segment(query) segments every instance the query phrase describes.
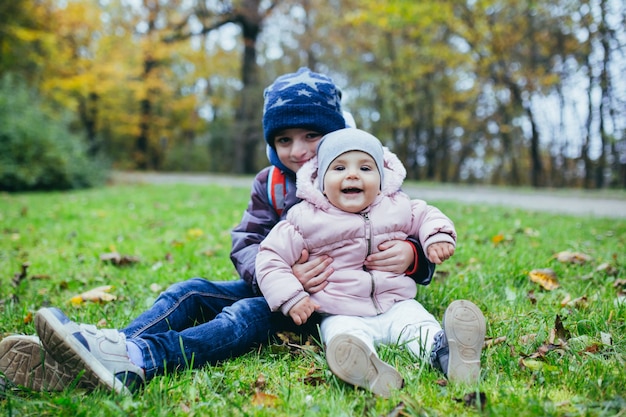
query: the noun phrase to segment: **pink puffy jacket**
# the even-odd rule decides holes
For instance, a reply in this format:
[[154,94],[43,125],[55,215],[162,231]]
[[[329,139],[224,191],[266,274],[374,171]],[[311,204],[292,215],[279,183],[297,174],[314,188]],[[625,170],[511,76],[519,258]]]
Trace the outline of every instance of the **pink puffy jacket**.
[[418,237],[426,254],[430,244],[437,242],[456,243],[456,233],[452,221],[438,209],[421,200],[412,200],[399,189],[406,175],[405,169],[396,156],[385,148],[385,168],[382,192],[371,206],[363,212],[357,214],[345,212],[333,206],[316,186],[315,178],[318,161],[314,157],[298,171],[297,184],[298,196],[304,200],[291,208],[286,218],[275,226],[261,244],[256,260],[256,272],[258,284],[272,311],[281,310],[286,316],[292,306],[308,295],[292,272],[291,266],[297,262],[303,249],[308,249],[310,260],[325,254],[333,258],[333,271],[324,290],[310,296],[320,306],[319,313],[365,316],[372,316],[385,312],[398,301],[414,298],[416,294],[416,284],[409,276],[365,269],[363,263],[368,254],[377,252],[379,243],[394,239],[404,240],[409,235]]

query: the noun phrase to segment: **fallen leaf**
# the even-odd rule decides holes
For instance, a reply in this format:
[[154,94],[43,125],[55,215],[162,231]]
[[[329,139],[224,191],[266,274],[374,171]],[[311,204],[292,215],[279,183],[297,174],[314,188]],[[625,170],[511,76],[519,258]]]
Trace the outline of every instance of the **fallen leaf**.
[[397,406],[395,406],[393,410],[392,410],[388,413],[382,416],[385,417],[398,417],[407,415],[405,412],[405,407],[406,409],[404,402],[400,402]]
[[443,378],[441,378],[437,380],[436,379],[435,383],[440,386],[443,387],[447,386],[448,382],[447,379]]
[[603,272],[610,276],[614,276],[618,274],[618,269],[609,263],[605,263],[600,264],[596,269],[596,272]]
[[520,336],[519,341],[522,344],[527,344],[534,343],[537,337],[537,334],[533,334],[524,335]]
[[530,271],[529,276],[532,282],[538,283],[543,288],[549,291],[553,290],[559,287],[558,280],[554,271],[548,267],[544,269],[537,269]]
[[503,343],[507,340],[507,336],[502,336],[500,337],[494,338],[490,338],[485,340],[483,346],[485,348],[489,348],[495,345]]
[[556,337],[565,343],[571,338],[571,335],[569,331],[564,327],[563,322],[560,316],[561,315],[557,315],[555,319],[555,325]]
[[485,408],[487,399],[486,394],[483,392],[475,393],[477,392],[470,392],[472,393],[465,394],[463,398],[454,398],[458,402],[463,402],[465,406],[469,407],[474,406],[472,407],[480,406],[481,411]]
[[266,380],[264,374],[259,374],[256,380],[254,385],[257,390],[264,390],[266,386]]
[[554,255],[554,256],[559,262],[566,263],[579,264],[583,264],[592,260],[592,257],[586,254],[579,252],[562,251]]
[[307,372],[303,380],[305,384],[313,386],[317,386],[321,385],[325,382],[324,373],[321,369],[316,367],[314,363],[313,363]]
[[261,391],[256,391],[253,397],[251,402],[254,406],[261,407],[275,407],[278,401],[278,397],[270,394],[267,394]]
[[127,255],[122,255],[116,252],[109,252],[111,253],[100,254],[100,260],[104,262],[109,262],[117,266],[124,266],[140,262],[139,261],[139,258]]
[[613,345],[613,341],[611,333],[601,332],[601,340],[604,345],[612,346]]
[[192,228],[187,231],[187,234],[188,238],[192,239],[196,239],[202,237],[204,234],[203,230],[202,230],[198,228]]
[[108,285],[97,287],[72,297],[70,300],[71,304],[76,306],[81,304],[86,301],[99,302],[108,302],[116,300],[118,298],[114,295],[109,293],[114,287],[111,285]]
[[497,245],[498,244],[502,242],[505,238],[503,234],[499,234],[492,236],[492,238],[491,239],[493,243]]
[[572,300],[568,300],[564,305],[562,300],[561,307],[567,306],[582,309],[588,307],[588,301],[586,296],[582,296]]
[[24,324],[30,324],[33,320],[33,316],[31,312],[29,312],[24,318],[23,320]]

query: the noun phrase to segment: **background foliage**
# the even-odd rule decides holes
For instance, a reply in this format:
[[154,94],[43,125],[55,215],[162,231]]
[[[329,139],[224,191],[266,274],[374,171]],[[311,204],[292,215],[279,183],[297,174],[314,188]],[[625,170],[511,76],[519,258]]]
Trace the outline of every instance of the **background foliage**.
[[66,189],[82,188],[102,184],[105,178],[105,165],[101,156],[97,158],[88,158],[85,145],[79,136],[69,130],[67,121],[67,111],[63,112],[65,119],[57,119],[47,112],[44,104],[36,92],[31,90],[20,80],[16,80],[9,76],[4,76],[0,81],[0,141],[2,148],[0,155],[0,190],[12,191]]
[[412,179],[536,186],[626,187],[626,95],[625,90],[626,6],[620,0],[494,1],[473,0],[417,2],[410,0],[379,1],[205,0],[29,0],[0,3],[0,74],[18,73],[57,107],[73,114],[73,127],[86,144],[89,155],[105,154],[121,169],[207,170],[217,172],[253,173],[266,164],[260,123],[263,88],[278,75],[305,66],[330,74],[344,91],[344,106],[354,113],[358,125],[375,133],[402,158]]

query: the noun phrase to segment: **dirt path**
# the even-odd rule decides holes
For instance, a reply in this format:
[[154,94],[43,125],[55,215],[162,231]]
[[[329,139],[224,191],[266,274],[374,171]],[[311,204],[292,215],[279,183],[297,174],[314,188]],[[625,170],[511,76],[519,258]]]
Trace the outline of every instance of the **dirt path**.
[[[403,188],[412,198],[419,198],[429,201],[453,201],[466,202],[472,204],[482,204],[504,206],[536,211],[542,211],[572,215],[583,216],[617,218],[626,218],[626,193],[616,193],[612,195],[602,192],[575,190],[540,190],[500,188],[481,186],[443,185],[424,185],[413,183],[408,183]],[[201,185],[206,184],[212,184],[250,188],[253,178],[249,176],[235,176],[207,174],[161,173],[129,172],[114,172],[111,180],[115,183],[138,183],[165,184],[184,183]]]

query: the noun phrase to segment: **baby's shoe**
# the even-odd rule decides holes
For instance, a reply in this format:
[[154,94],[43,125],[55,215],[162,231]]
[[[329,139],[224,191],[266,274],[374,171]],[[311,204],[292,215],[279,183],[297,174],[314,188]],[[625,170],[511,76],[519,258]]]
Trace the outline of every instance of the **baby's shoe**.
[[466,300],[456,300],[449,305],[444,314],[443,323],[443,330],[436,334],[430,359],[432,365],[443,372],[451,382],[476,383],[480,378],[480,358],[486,331],[485,319],[479,308],[471,302]]
[[375,352],[363,341],[354,336],[342,334],[332,338],[326,347],[326,357],[330,370],[340,379],[353,385],[365,388],[380,396],[388,397],[392,390],[402,388],[404,381],[396,369],[379,359]]

